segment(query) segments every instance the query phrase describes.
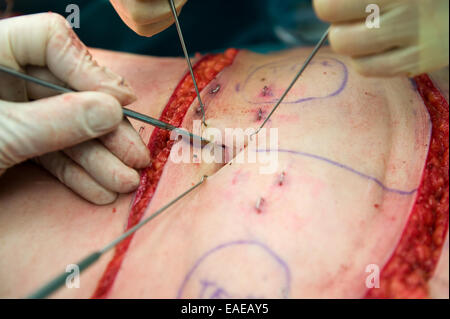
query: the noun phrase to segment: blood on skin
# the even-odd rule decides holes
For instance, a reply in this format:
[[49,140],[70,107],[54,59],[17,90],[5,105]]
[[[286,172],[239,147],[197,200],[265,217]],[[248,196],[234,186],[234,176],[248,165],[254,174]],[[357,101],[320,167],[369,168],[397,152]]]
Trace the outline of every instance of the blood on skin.
[[405,229],[395,251],[381,272],[380,283],[380,288],[372,288],[366,293],[366,298],[425,298],[429,297],[427,283],[433,274],[440,257],[448,228],[449,218],[449,104],[435,87],[427,75],[422,75],[415,78],[418,89],[427,107],[433,126],[429,151],[420,186],[418,190],[417,198]]
[[[170,132],[155,128],[152,134],[148,146],[152,161],[150,165],[142,171],[140,185],[137,191],[128,220],[127,230],[139,223],[154,194],[173,145],[174,141],[170,140]],[[186,74],[179,83],[162,113],[159,119],[178,127],[181,125],[184,117],[189,107],[197,96],[195,92],[193,82],[190,74]],[[222,54],[206,55],[193,67],[199,90],[204,89],[216,76],[221,71],[232,63],[238,52],[236,49],[230,49]],[[106,298],[113,285],[118,272],[133,237],[132,235],[116,246],[114,255],[103,274],[92,297],[93,298]]]
[[270,87],[266,86],[264,86],[260,94],[261,97],[272,97],[273,95],[272,89]]
[[279,187],[280,186],[283,186],[284,185],[286,173],[283,171],[280,175],[278,182]]
[[68,27],[68,34],[70,38],[71,43],[79,52],[86,51],[85,54],[88,59],[91,59],[92,57],[88,51],[86,47],[81,41],[78,37],[73,30]]
[[240,169],[235,172],[234,171],[233,177],[231,183],[233,185],[235,185],[242,182],[247,181],[250,177],[250,173],[248,172],[244,172],[242,171],[244,170]]

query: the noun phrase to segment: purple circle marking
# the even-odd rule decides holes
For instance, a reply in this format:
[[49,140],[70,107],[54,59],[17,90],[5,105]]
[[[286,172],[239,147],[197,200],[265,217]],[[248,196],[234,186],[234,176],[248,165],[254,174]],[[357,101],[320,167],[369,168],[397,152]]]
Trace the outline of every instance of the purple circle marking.
[[283,269],[285,274],[285,278],[286,282],[284,291],[285,291],[284,299],[289,295],[290,289],[290,285],[291,277],[289,268],[285,262],[274,252],[269,248],[261,243],[256,241],[244,240],[238,240],[236,241],[230,242],[222,244],[208,251],[204,254],[198,259],[190,270],[185,277],[178,291],[177,295],[177,299],[181,299],[183,292],[189,281],[197,269],[201,264],[206,259],[218,251],[232,246],[255,246],[260,248],[264,251],[276,261]]
[[[343,76],[341,84],[337,90],[326,96],[320,97],[321,96],[311,97],[307,97],[301,98],[295,101],[285,101],[281,104],[296,104],[305,102],[313,100],[325,99],[333,97],[338,95],[344,90],[347,85],[348,81],[348,70],[345,64],[341,61],[337,59],[329,57],[319,57],[315,60],[311,61],[310,65],[321,63],[324,67],[329,67],[330,65],[327,60],[331,60],[337,63],[342,66],[343,72]],[[279,64],[282,64],[287,61],[291,61],[292,57],[290,58],[268,63],[258,67],[251,71],[243,83],[238,92],[243,93],[247,84],[252,77],[255,73],[262,69],[267,68],[273,67]],[[254,102],[249,100],[244,97],[245,101],[251,104],[261,104],[274,103],[278,102],[278,99],[269,100],[269,101]],[[320,62],[316,60],[325,60]],[[327,63],[324,65],[325,62]]]

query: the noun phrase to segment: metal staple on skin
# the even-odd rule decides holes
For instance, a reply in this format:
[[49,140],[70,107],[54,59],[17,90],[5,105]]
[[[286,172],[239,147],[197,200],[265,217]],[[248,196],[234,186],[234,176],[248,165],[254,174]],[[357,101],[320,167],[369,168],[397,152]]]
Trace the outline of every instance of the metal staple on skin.
[[280,176],[279,180],[279,184],[281,187],[284,183],[285,177],[285,172],[283,171]]
[[221,87],[220,84],[216,84],[218,85],[213,89],[211,89],[210,94],[215,94],[219,91]]
[[262,206],[264,202],[264,198],[260,197],[258,197],[255,207],[258,213],[260,213],[262,209]]

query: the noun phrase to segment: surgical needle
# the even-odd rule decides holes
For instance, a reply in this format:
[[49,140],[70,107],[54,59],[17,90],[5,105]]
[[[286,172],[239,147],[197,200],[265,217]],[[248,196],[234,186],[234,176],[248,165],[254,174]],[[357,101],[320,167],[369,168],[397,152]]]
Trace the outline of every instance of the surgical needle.
[[196,80],[191,62],[188,53],[184,39],[181,29],[176,10],[173,0],[168,0],[170,5],[175,22],[176,27],[179,37],[181,44],[188,66],[193,82],[194,86],[200,106],[202,113],[202,121],[205,126],[206,126],[204,105],[202,101]]
[[264,121],[255,133],[251,134],[253,135],[257,134],[264,126],[279,106],[283,101],[289,92],[303,73],[308,65],[309,65],[311,61],[325,42],[329,34],[329,29],[327,29],[327,30],[322,36],[320,40],[313,50],[304,63],[302,67],[293,80],[271,111]]
[[[123,107],[123,114],[128,117],[132,118],[151,125],[165,130],[171,131],[175,131],[179,134],[190,138],[200,140],[203,145],[211,142],[210,141],[199,136],[195,135],[191,133],[186,130],[176,127],[170,124],[156,119],[140,113],[133,111],[127,108]],[[27,81],[52,89],[61,93],[71,93],[76,91],[51,83],[41,79],[37,78],[31,76],[6,67],[0,65],[0,71],[20,78]]]
[[[130,229],[126,232],[99,250],[89,255],[75,265],[78,265],[80,274],[86,269],[96,262],[101,256],[138,230],[150,221],[159,215],[182,198],[202,184],[206,180],[208,176],[204,175],[199,182],[161,208],[144,220]],[[67,279],[72,274],[69,272],[63,272],[52,280],[26,298],[31,299],[39,299],[46,298],[64,285]]]

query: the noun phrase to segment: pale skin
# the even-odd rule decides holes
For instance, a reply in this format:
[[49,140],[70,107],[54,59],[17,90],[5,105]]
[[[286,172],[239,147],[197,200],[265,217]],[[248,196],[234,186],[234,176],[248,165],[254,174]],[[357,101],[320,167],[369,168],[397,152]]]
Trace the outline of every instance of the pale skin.
[[[408,218],[426,157],[431,128],[427,112],[420,97],[406,78],[388,79],[372,79],[361,77],[350,66],[347,59],[323,49],[312,66],[288,96],[291,103],[314,95],[325,98],[282,105],[268,124],[268,128],[279,128],[279,148],[290,152],[278,152],[278,168],[273,174],[259,174],[260,164],[231,162],[224,166],[217,164],[183,164],[167,163],[156,193],[146,212],[147,216],[195,183],[205,174],[210,176],[204,184],[138,233],[133,240],[109,297],[161,298],[230,296],[235,297],[346,297],[359,298],[365,294],[366,267],[371,264],[384,265],[395,247]],[[101,247],[122,233],[126,224],[133,195],[121,195],[114,204],[98,207],[83,200],[39,167],[26,163],[8,170],[0,181],[0,297],[22,297],[92,251]],[[207,108],[206,113],[208,124],[221,130],[228,127],[257,128],[261,122],[260,109],[264,113],[273,103],[254,104],[265,98],[276,98],[278,93],[289,81],[295,68],[309,53],[309,48],[264,56],[242,51],[231,66],[221,73],[202,93]],[[128,79],[138,98],[131,108],[157,118],[186,70],[184,59],[151,58],[93,50],[93,56],[102,64]],[[109,253],[81,276],[81,289],[61,289],[54,297],[87,298],[92,294],[103,271],[111,257]],[[190,130],[193,119],[199,119],[195,100],[185,117],[183,126]],[[134,121],[134,127],[147,143],[153,128]],[[347,66],[348,78],[340,93],[327,97],[338,90],[344,81],[344,68],[335,59]],[[282,65],[276,70],[262,67],[268,64]],[[260,197],[264,199],[258,210],[255,205]],[[211,95],[218,83],[221,90]],[[254,151],[248,146],[243,154]],[[158,78],[147,76],[157,72]]]

